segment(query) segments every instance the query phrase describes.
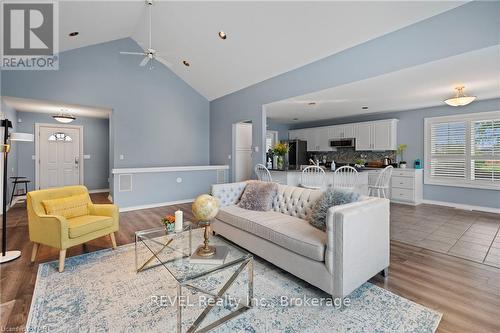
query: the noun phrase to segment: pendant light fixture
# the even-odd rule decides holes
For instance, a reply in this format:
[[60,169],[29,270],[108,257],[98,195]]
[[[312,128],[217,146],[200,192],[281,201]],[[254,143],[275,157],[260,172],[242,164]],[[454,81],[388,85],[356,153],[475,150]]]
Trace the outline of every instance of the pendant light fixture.
[[68,113],[63,112],[63,110],[61,110],[61,112],[59,114],[51,116],[55,119],[55,120],[61,123],[70,123],[74,121],[77,118],[72,115]]
[[466,96],[464,92],[464,86],[460,86],[455,88],[456,92],[456,96],[445,100],[444,102],[449,105],[452,106],[464,106],[469,104],[475,100],[477,96]]

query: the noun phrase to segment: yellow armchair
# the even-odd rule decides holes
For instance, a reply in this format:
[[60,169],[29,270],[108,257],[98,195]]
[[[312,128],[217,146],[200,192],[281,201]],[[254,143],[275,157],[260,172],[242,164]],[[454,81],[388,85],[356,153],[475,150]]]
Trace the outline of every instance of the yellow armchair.
[[[119,215],[118,206],[111,204],[93,204],[85,186],[68,186],[66,187],[34,191],[27,193],[27,203],[29,234],[30,240],[34,243],[31,260],[34,263],[40,243],[59,249],[59,272],[64,271],[64,262],[67,248],[84,243],[103,236],[109,235],[113,248],[117,248],[114,234],[119,228]],[[74,206],[78,207],[76,214]],[[46,212],[49,207],[50,213]]]

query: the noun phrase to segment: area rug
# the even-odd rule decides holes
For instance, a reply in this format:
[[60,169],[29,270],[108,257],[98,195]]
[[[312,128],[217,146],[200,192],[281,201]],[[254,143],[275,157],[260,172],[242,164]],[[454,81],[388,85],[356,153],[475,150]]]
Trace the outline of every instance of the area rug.
[[[64,273],[57,273],[57,261],[40,264],[32,302],[26,328],[28,332],[176,332],[176,307],[158,302],[159,297],[174,297],[176,292],[175,284],[165,268],[160,266],[139,273],[135,271],[134,244],[129,244],[114,250],[109,249],[73,257],[67,258]],[[257,257],[254,264],[254,299],[258,301],[253,308],[214,329],[214,332],[427,332],[435,331],[441,319],[441,314],[369,283],[364,284],[349,296],[350,305],[340,308],[333,306],[327,294]],[[215,288],[232,274],[230,270],[215,274],[200,281],[202,285]],[[188,306],[183,313],[183,332],[203,309],[196,306]],[[207,324],[231,310],[231,304],[225,304],[215,308],[206,319]],[[245,296],[246,273],[242,275],[228,292]],[[310,299],[318,299],[321,304],[311,303]],[[198,295],[190,293],[189,297]]]

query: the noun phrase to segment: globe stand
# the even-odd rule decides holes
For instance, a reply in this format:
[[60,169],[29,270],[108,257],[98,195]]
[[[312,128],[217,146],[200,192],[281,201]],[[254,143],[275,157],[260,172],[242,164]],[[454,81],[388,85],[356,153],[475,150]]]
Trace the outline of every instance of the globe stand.
[[204,244],[198,247],[197,251],[196,249],[196,254],[201,257],[208,257],[212,256],[216,253],[216,249],[214,246],[210,246],[209,244],[210,230],[210,222],[208,221],[206,222],[201,222],[200,224],[204,225],[205,230],[204,231]]

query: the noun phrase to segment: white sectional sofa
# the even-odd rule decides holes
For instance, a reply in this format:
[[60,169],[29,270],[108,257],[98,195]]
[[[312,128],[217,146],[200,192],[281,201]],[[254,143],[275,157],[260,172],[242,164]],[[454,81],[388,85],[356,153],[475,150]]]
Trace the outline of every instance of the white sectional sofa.
[[331,207],[328,212],[326,233],[310,225],[306,220],[314,204],[321,197],[321,191],[283,185],[278,185],[279,189],[271,210],[266,212],[246,210],[237,206],[238,201],[246,186],[246,182],[233,183],[212,185],[212,195],[219,199],[221,208],[213,224],[213,231],[272,263],[332,295],[342,299],[379,272],[386,275],[389,264],[390,240],[389,235],[389,200],[380,198],[362,197],[358,202]]

